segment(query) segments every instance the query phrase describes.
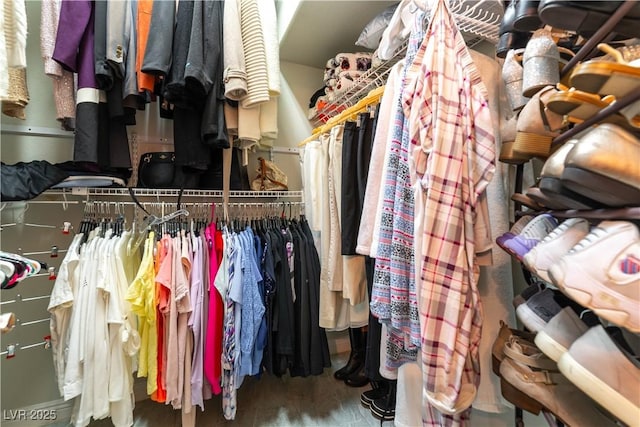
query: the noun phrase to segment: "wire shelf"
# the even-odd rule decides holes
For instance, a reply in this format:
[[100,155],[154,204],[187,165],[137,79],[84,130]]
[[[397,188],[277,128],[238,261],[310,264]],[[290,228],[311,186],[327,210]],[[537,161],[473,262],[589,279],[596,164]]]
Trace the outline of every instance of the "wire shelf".
[[[79,187],[77,188],[58,190],[49,190],[43,195],[60,196],[71,195],[93,197],[91,196],[104,197],[130,197],[129,188],[96,188]],[[242,198],[251,199],[255,198],[274,199],[297,199],[302,200],[303,196],[303,191],[229,191],[230,198]],[[132,190],[136,197],[148,197],[159,198],[172,197],[177,198],[180,193],[180,189],[157,189],[133,188]],[[224,193],[220,190],[200,190],[186,189],[182,191],[182,198],[215,198],[222,199]]]
[[[309,120],[314,127],[321,126],[331,118],[348,108],[354,105],[368,94],[372,90],[385,84],[389,73],[394,65],[405,57],[409,41],[405,41],[396,51],[390,59],[383,61],[377,66],[371,68],[354,81],[352,85],[340,91],[336,91],[331,102],[323,108],[318,110]],[[484,39],[496,45],[498,39],[498,31],[502,16],[502,2],[495,0],[474,1],[462,0],[451,0],[451,10],[468,45],[475,45]]]

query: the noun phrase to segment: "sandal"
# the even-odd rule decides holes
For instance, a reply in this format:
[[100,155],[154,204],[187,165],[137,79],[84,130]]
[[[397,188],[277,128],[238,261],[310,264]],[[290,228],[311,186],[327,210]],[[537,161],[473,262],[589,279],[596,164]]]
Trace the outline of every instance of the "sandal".
[[[549,411],[566,425],[585,427],[592,427],[616,426],[616,422],[607,417],[592,400],[567,379],[559,370],[556,364],[534,345],[518,337],[512,337],[504,346],[505,357],[500,366],[502,395],[517,406],[535,414],[543,410]],[[514,390],[526,395],[529,399],[525,401],[517,399],[521,394],[513,394]]]
[[619,98],[640,88],[640,45],[626,46],[616,49],[602,42],[597,48],[609,54],[605,56],[576,65],[570,79],[570,84],[577,89],[594,94],[611,95]]
[[[564,115],[569,122],[577,124],[589,119],[614,102],[616,98],[612,95],[607,95],[602,98],[598,95],[578,90],[574,88],[569,89],[560,84],[558,86],[560,91],[550,96],[546,104],[548,109],[558,114]],[[612,114],[602,120],[600,123],[611,123],[622,127],[632,132],[640,132],[640,101],[637,105],[633,104],[620,112]]]
[[499,376],[500,375],[499,370],[500,364],[504,358],[504,345],[510,340],[512,336],[518,337],[533,343],[536,335],[535,333],[510,328],[504,321],[500,320],[499,322],[500,326],[499,332],[492,346],[492,369],[495,374]]

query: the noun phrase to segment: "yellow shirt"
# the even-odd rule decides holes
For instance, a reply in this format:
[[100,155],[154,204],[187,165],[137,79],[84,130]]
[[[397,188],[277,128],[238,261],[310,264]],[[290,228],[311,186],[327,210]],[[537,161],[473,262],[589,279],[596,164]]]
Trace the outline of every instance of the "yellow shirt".
[[157,390],[157,330],[155,280],[155,274],[153,258],[154,238],[154,233],[150,232],[145,244],[143,258],[135,278],[128,289],[126,299],[131,305],[132,310],[138,317],[138,328],[141,339],[139,358],[138,377],[147,377],[147,394],[150,395]]

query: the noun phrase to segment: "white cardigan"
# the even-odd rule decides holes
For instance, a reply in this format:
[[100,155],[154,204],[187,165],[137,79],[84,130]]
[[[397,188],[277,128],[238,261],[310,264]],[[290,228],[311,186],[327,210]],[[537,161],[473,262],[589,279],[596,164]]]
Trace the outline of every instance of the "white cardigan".
[[226,0],[224,6],[223,31],[223,57],[224,69],[225,97],[234,100],[239,101],[247,95],[247,79],[240,22],[240,13],[239,4],[240,0]]

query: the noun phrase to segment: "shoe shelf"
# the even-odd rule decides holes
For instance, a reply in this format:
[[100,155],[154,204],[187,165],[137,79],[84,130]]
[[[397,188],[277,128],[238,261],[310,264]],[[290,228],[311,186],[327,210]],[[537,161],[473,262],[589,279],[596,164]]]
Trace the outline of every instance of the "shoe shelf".
[[518,218],[527,215],[536,215],[544,213],[550,214],[557,218],[582,218],[590,220],[640,220],[640,207],[627,207],[623,208],[607,208],[588,210],[566,210],[562,211],[556,210],[530,211],[531,210],[524,211],[520,210],[515,212],[515,216]]
[[[553,369],[544,369],[550,376],[557,375],[556,379],[561,382],[575,385],[574,399],[584,392],[585,401],[583,405],[578,405],[578,410],[585,405],[595,408],[599,405],[606,410],[597,413],[609,412],[608,419],[602,421],[601,425],[617,425],[614,417],[628,425],[630,419],[635,421],[630,425],[638,425],[636,414],[640,414],[639,403],[629,399],[628,391],[640,386],[638,366],[632,364],[631,355],[618,351],[601,326],[594,327],[590,325],[585,327],[566,348],[566,355],[575,358],[563,357],[548,358],[549,353],[543,351],[538,339],[541,331],[548,332],[544,329],[536,328],[531,331],[537,333],[534,345],[533,339],[521,337],[525,332],[511,329],[507,341],[515,337],[515,342],[520,342],[523,349],[530,344],[529,348],[533,351],[538,347],[540,357],[557,362]],[[604,283],[615,279],[608,276],[609,272],[595,272],[600,279],[590,278],[593,293],[599,293],[597,297],[584,298],[586,278],[583,282],[576,279],[589,268],[593,268],[601,260],[585,261],[575,261],[579,258],[574,254],[571,259],[565,258],[562,267],[548,266],[542,271],[538,272],[525,264],[531,264],[531,256],[525,260],[523,254],[516,254],[503,246],[504,242],[498,245],[521,265],[523,275],[530,288],[540,287],[540,295],[545,288],[559,295],[570,304],[580,305],[598,321],[604,324],[616,325],[632,334],[636,332],[637,321],[623,319],[619,322],[614,322],[615,317],[604,307],[616,292],[610,294]],[[515,194],[511,197],[514,202],[513,214],[515,220],[527,216],[551,215],[560,222],[564,219],[575,218],[582,218],[592,225],[605,221],[627,222],[627,228],[631,228],[629,222],[638,228],[640,217],[640,206],[617,207],[583,210],[553,210],[540,205],[523,193],[523,180],[524,166],[520,164],[516,167]],[[500,366],[500,372],[496,374],[501,377],[502,391],[505,398],[510,392],[515,399],[510,401],[516,406],[515,425],[523,426],[522,409],[532,412],[531,408],[543,411],[546,420],[550,426],[563,425],[560,420],[563,419],[564,403],[560,401],[548,402],[551,406],[540,405],[541,400],[533,399],[533,406],[526,404],[531,403],[531,396],[521,390],[530,390],[531,383],[521,384],[524,388],[518,389],[517,380],[509,376],[507,367],[511,366],[508,362],[505,367]],[[587,41],[571,60],[566,64],[561,73],[561,77],[570,75],[575,65],[592,56],[598,44],[612,39],[617,25],[636,5],[636,1],[626,0],[621,2],[617,9],[609,18]],[[619,113],[626,107],[640,100],[640,88],[630,89],[626,94],[618,96],[616,100],[590,117],[555,137],[552,141],[552,147],[556,148],[592,126],[602,122],[610,116]],[[616,251],[615,247],[608,247],[614,244],[610,242],[609,246],[603,248],[602,258],[610,259],[602,264],[607,264],[607,268],[617,268],[614,275],[636,274],[635,260],[631,254],[620,263],[606,251]],[[599,373],[608,369],[616,369],[615,363],[621,363],[629,377],[619,384],[608,384],[605,377],[600,377]],[[595,367],[584,363],[585,350],[589,353],[611,355],[610,366],[599,365]],[[548,321],[557,330],[564,329],[557,319],[553,321],[547,320],[539,325],[544,327]],[[583,382],[587,375],[598,380],[598,387]],[[514,299],[514,307],[517,300],[524,304],[523,297],[532,297],[533,292],[526,296],[526,292]],[[604,304],[599,307],[591,299],[600,298],[601,293],[607,293],[599,303]],[[595,229],[590,226],[589,237],[598,237],[591,232]],[[565,328],[569,329],[575,324],[567,321]],[[627,297],[625,312],[630,313]],[[605,345],[611,347],[607,349],[608,353],[600,348]],[[518,227],[513,227],[514,234],[519,234]],[[567,402],[567,409],[575,402]],[[587,420],[593,425],[595,418]],[[578,367],[584,371],[584,375],[580,374]],[[553,273],[563,276],[560,280]],[[634,281],[630,286],[639,286]],[[549,280],[538,275],[549,276]],[[629,248],[633,246],[627,246],[627,252],[631,253]],[[631,264],[627,264],[627,259],[631,259]],[[620,405],[624,406],[625,410],[620,410]],[[530,307],[538,308],[535,303]],[[537,369],[531,369],[532,374]],[[546,383],[546,386],[556,384]],[[545,411],[551,408],[550,412]]]

